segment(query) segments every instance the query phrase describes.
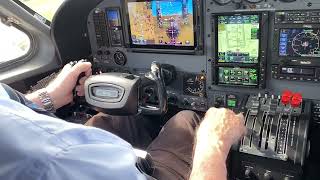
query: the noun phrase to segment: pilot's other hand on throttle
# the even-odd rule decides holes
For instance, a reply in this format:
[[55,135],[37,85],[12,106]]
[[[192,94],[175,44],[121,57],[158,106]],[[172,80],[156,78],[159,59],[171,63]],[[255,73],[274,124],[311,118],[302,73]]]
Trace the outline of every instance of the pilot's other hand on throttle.
[[[84,83],[87,78],[92,74],[91,63],[89,62],[81,62],[82,61],[79,62],[73,66],[69,64],[65,65],[62,70],[56,78],[56,79],[51,82],[46,88],[46,89],[54,104],[55,109],[57,109],[73,101],[73,90],[76,89],[77,95],[80,96],[84,96]],[[80,79],[79,81],[79,85],[77,85],[78,78],[81,73],[85,73],[85,76]]]
[[210,108],[207,112],[197,131],[195,150],[194,153],[193,166],[190,178],[190,180],[202,180],[213,179],[226,180],[227,178],[226,160],[230,149],[233,144],[238,141],[241,137],[245,135],[246,131],[244,124],[244,118],[242,114],[236,115],[232,110],[224,109]]
[[222,108],[219,109],[215,108],[210,108],[207,112],[198,130],[197,135],[197,139],[198,143],[202,143],[203,140],[205,144],[210,146],[213,148],[217,148],[223,152],[223,153],[228,154],[229,150],[233,144],[240,140],[244,136],[246,132],[246,128],[244,124],[244,118],[242,114],[236,114],[232,111],[228,109]]

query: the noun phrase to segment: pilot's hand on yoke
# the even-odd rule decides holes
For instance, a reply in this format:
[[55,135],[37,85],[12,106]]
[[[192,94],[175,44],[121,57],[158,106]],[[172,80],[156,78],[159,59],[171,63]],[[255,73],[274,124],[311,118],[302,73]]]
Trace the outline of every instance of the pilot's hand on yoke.
[[[73,64],[66,64],[58,75],[46,88],[39,90],[40,91],[46,91],[50,97],[53,103],[54,107],[54,109],[57,109],[72,102],[73,100],[73,90],[75,89],[77,93],[78,96],[84,96],[84,83],[87,78],[92,74],[91,63],[89,62],[82,62],[80,61],[73,66],[71,65]],[[41,101],[38,96],[37,92],[25,96],[28,97],[26,98],[41,106],[43,105]],[[78,86],[77,84],[78,79],[81,73],[82,73],[86,74],[79,81],[79,82]]]

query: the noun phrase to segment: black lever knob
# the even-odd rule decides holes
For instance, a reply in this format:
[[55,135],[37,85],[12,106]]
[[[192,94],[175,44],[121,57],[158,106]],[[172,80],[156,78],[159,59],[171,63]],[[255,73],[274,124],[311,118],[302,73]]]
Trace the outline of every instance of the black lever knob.
[[264,175],[263,179],[266,180],[273,180],[273,178],[271,174],[271,172],[265,172]]
[[284,180],[291,180],[291,177],[286,176],[285,178],[284,176]]
[[248,179],[255,179],[255,176],[253,172],[250,168],[247,168],[244,173],[245,178]]
[[168,98],[168,102],[171,104],[176,104],[178,100],[179,99],[175,96],[173,95]]
[[221,97],[217,97],[215,100],[214,105],[214,107],[218,108],[223,106],[224,105],[224,101]]

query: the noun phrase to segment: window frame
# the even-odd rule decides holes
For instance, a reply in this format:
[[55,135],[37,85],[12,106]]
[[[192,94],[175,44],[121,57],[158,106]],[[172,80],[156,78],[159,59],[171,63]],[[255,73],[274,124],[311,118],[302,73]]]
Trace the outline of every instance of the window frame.
[[40,17],[43,19],[46,21],[44,22],[43,23],[49,26],[50,28],[51,24],[51,21],[50,21],[44,17],[40,14],[35,11],[23,3],[19,0],[11,0],[21,7],[31,14],[32,16],[38,19],[37,17],[41,16]]
[[[9,60],[5,62],[0,63],[0,72],[10,69],[12,69],[12,67],[13,65],[22,64],[27,62],[30,61],[35,54],[38,46],[37,42],[33,35],[21,26],[13,22],[10,23],[12,24],[8,27],[13,27],[22,32],[29,38],[30,44],[29,50],[23,55],[13,59]],[[9,17],[1,16],[0,14],[0,19],[6,19]],[[2,20],[1,23],[3,23],[5,24]]]

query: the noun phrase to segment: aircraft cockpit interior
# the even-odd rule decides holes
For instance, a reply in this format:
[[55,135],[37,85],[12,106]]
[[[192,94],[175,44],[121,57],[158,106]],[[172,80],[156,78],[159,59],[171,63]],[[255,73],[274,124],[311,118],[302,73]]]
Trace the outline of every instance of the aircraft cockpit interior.
[[320,155],[320,147],[318,141],[320,137],[320,95],[319,91],[320,75],[320,1],[316,0],[85,0],[65,0],[59,8],[50,22],[34,12],[25,10],[19,0],[0,2],[0,16],[3,22],[17,23],[34,35],[35,46],[42,50],[38,52],[32,52],[28,61],[18,61],[0,66],[0,80],[23,92],[33,91],[46,85],[54,78],[62,66],[76,60],[84,59],[92,63],[92,75],[85,83],[85,97],[75,97],[74,104],[57,111],[58,116],[71,122],[84,124],[86,120],[98,111],[116,115],[127,115],[140,113],[156,117],[153,126],[160,126],[172,114],[181,110],[191,110],[203,115],[210,107],[227,108],[244,115],[247,133],[230,151],[227,164],[228,178],[232,180],[248,179],[257,180],[308,180],[320,178]]

